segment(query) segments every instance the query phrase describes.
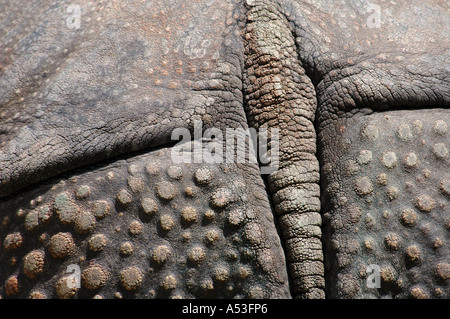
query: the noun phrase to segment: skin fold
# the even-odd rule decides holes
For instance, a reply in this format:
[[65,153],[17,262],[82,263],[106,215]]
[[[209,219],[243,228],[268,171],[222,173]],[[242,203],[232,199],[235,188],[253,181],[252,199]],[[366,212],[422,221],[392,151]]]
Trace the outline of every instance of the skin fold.
[[[450,10],[446,1],[329,1],[269,0],[134,1],[116,0],[73,3],[69,1],[29,1],[24,7],[2,0],[0,4],[0,285],[1,298],[424,298],[449,298],[450,259],[448,248],[450,224],[449,128],[450,124],[449,43]],[[228,130],[243,130],[254,129],[261,140],[264,130],[278,129],[279,150],[276,171],[266,173],[261,162],[174,163],[171,154],[177,144],[196,156],[196,143],[231,138]],[[192,134],[189,139],[179,144],[173,133],[177,128]],[[66,284],[74,278],[79,278],[79,286]],[[272,146],[276,136],[269,134],[268,139]]]

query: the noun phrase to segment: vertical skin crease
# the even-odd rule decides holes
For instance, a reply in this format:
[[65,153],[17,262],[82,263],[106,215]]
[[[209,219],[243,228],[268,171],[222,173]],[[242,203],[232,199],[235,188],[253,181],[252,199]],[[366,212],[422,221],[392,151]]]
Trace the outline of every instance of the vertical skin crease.
[[[125,0],[82,3],[82,22],[79,30],[67,30],[65,10],[72,1],[36,0],[19,12],[13,24],[0,31],[18,30],[17,38],[0,37],[0,47],[10,48],[18,42],[11,59],[0,59],[0,298],[89,298],[99,296],[106,298],[290,298],[285,259],[265,187],[255,163],[207,165],[207,162],[176,165],[171,160],[171,136],[175,129],[197,130],[195,122],[202,121],[201,128],[247,129],[242,93],[243,50],[241,29],[245,18],[241,2],[233,1],[131,1]],[[64,272],[70,264],[79,265],[83,279],[79,291],[66,289]],[[52,76],[43,82],[24,82],[28,73],[39,75],[48,71]],[[36,48],[23,40],[30,32],[21,25],[30,15],[32,28],[30,41],[37,42]],[[53,50],[39,43],[58,45],[68,56],[52,58]],[[15,17],[15,10],[0,10],[1,25],[3,16]],[[36,19],[33,6],[47,7]],[[55,71],[47,66],[53,59],[61,68]],[[0,0],[0,8],[10,8],[7,0]],[[64,50],[70,43],[76,49]]]
[[268,183],[275,211],[281,230],[290,275],[292,292],[295,298],[324,298],[324,272],[321,233],[319,166],[316,156],[316,136],[313,122],[317,104],[313,85],[306,75],[297,55],[295,41],[284,16],[280,14],[274,6],[265,1],[247,1],[248,8],[247,23],[245,34],[245,73],[244,78],[245,104],[249,125],[257,129],[264,128],[279,128],[279,140],[280,146],[279,169],[268,176]]

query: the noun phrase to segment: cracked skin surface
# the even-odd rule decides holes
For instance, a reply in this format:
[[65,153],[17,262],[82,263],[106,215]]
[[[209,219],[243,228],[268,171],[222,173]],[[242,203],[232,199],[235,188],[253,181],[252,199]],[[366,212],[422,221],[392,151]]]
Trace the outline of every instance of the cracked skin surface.
[[[32,1],[19,9],[8,1],[0,1],[0,82],[0,245],[0,295],[4,298],[292,298],[449,298],[449,160],[450,90],[447,71],[449,6],[443,1],[377,2],[381,10],[380,28],[367,28],[370,5],[366,0],[347,3],[336,1],[205,1],[137,2],[113,0],[82,4],[80,29],[67,27],[69,1]],[[195,120],[203,121],[203,128],[280,128],[280,170],[262,178],[256,164],[178,165],[168,162],[172,130],[179,127],[192,130]],[[380,266],[381,289],[367,289],[367,265]],[[67,265],[80,265],[81,289],[68,287]]]

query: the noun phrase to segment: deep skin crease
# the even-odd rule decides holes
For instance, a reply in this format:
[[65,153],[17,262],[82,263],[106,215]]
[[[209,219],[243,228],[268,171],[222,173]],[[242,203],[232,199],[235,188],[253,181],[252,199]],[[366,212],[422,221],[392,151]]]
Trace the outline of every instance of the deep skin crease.
[[[198,1],[101,1],[74,6],[71,1],[30,1],[18,8],[12,1],[0,0],[0,232],[0,295],[4,298],[195,298],[448,298],[450,266],[448,247],[450,226],[449,125],[450,88],[448,72],[450,9],[444,1],[300,1],[296,0]],[[257,163],[218,165],[177,165],[170,162],[171,134],[177,127],[194,131],[194,122],[202,121],[203,129],[276,128],[280,130],[279,171],[261,176]],[[64,284],[69,264],[81,266],[81,289],[68,289]],[[379,265],[381,288],[373,289],[366,284],[368,265]]]

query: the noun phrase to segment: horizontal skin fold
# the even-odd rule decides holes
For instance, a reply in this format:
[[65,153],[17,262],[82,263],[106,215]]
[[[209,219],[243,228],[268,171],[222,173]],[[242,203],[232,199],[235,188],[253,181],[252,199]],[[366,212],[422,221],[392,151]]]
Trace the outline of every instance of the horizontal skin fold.
[[[16,192],[22,188],[77,168],[135,152],[152,149],[171,143],[171,133],[177,128],[193,129],[194,121],[202,121],[204,129],[219,125],[235,128],[246,120],[242,105],[242,81],[241,77],[242,41],[239,30],[243,15],[243,7],[226,1],[213,5],[201,1],[196,3],[177,1],[166,4],[152,0],[136,3],[100,1],[79,5],[81,12],[79,29],[67,22],[69,14],[67,10],[72,1],[42,1],[29,1],[25,8],[12,8],[8,1],[0,1],[0,19],[4,24],[0,45],[5,52],[0,57],[0,179],[0,198]],[[229,14],[235,17],[227,25],[225,17]]]

